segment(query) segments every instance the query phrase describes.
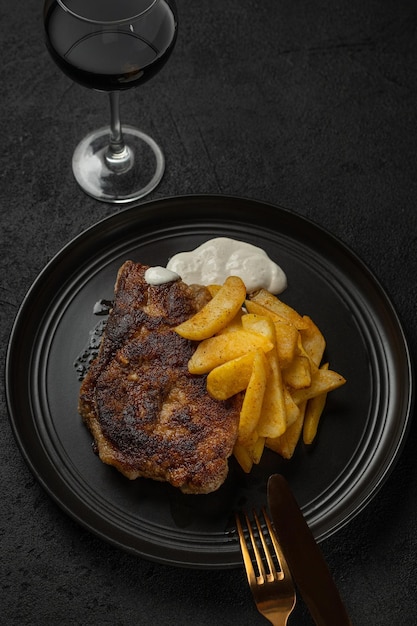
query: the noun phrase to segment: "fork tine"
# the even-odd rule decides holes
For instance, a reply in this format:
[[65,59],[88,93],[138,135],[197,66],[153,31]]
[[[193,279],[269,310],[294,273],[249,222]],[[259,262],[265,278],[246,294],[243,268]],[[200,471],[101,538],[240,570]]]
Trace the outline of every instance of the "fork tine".
[[281,577],[286,577],[292,580],[291,572],[290,571],[286,560],[281,549],[280,545],[278,541],[270,519],[265,509],[263,507],[262,511],[269,533],[279,564],[281,572]]
[[[240,518],[236,513],[236,523],[238,531],[239,538],[242,555],[244,562],[245,569],[247,574],[249,585],[256,584],[256,575],[253,567],[250,553],[245,539],[244,532],[243,528],[241,524]],[[250,529],[249,521],[246,513],[244,516],[247,527]]]
[[[277,574],[271,553],[268,545],[258,517],[255,511],[253,513],[255,522],[258,530],[259,538],[260,538],[264,554],[266,558],[269,570],[266,574],[263,562],[260,552],[255,543],[254,550],[258,566],[259,569],[264,579],[273,580],[277,575]],[[251,536],[254,542],[254,537],[252,529],[250,528]],[[262,510],[263,514],[265,518],[265,512],[266,511]],[[271,527],[268,527],[269,532]],[[272,538],[272,534],[270,531],[271,536]]]

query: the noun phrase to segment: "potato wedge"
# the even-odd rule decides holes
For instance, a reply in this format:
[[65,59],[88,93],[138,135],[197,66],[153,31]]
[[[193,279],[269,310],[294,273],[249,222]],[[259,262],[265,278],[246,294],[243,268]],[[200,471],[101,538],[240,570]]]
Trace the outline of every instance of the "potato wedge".
[[265,444],[265,438],[263,437],[258,437],[258,438],[254,444],[249,449],[249,453],[252,459],[254,464],[259,464],[260,461],[264,450]]
[[259,464],[264,450],[265,444],[265,437],[258,437],[253,443],[245,446],[245,447],[252,461],[255,465]]
[[264,396],[264,401],[258,428],[258,434],[263,437],[277,435],[285,429],[286,423],[285,391],[282,379],[281,370],[276,347],[276,336],[274,324],[270,317],[256,314],[247,314],[242,317],[242,325],[248,330],[259,333],[272,342],[274,347],[267,353],[267,360],[269,364],[270,373],[268,378]]
[[233,449],[233,454],[241,467],[245,473],[250,473],[253,466],[253,461],[249,450],[245,447],[236,442]]
[[300,409],[294,401],[290,393],[288,388],[284,384],[284,397],[286,416],[286,424],[287,428],[295,422],[299,415]]
[[238,443],[235,444],[233,451],[235,457],[245,473],[249,473],[251,470],[254,464],[259,464],[260,460],[261,460],[265,445],[265,438],[259,437],[254,443],[248,446],[244,446]]
[[257,429],[259,436],[268,437],[276,437],[281,435],[285,430],[287,426],[287,421],[285,397],[285,389],[283,383],[281,371],[279,364],[275,345],[272,350],[268,352],[267,357],[271,372],[268,378],[264,396],[261,414]]
[[274,325],[276,334],[276,341],[278,357],[282,368],[287,368],[297,355],[297,351],[299,332],[297,328],[291,323],[283,320],[281,321],[274,321]]
[[298,329],[290,322],[281,316],[277,314],[255,301],[251,300],[245,300],[245,307],[249,313],[261,316],[268,317],[274,324],[276,335],[276,342],[278,355],[281,367],[285,367],[289,365],[296,353],[299,334]]
[[292,323],[297,329],[304,329],[309,325],[298,312],[265,289],[260,289],[260,290],[251,295],[249,299],[263,306],[287,321]]
[[207,285],[207,288],[213,298],[221,288],[222,285],[214,284],[209,284],[211,285]]
[[327,393],[343,385],[346,381],[344,377],[338,373],[332,370],[327,369],[323,366],[312,374],[312,378],[311,385],[304,389],[300,389],[296,390],[291,394],[295,403],[299,406],[305,401],[315,397],[324,393]]
[[225,400],[242,391],[247,388],[252,374],[255,352],[252,352],[226,362],[216,367],[209,372],[207,378],[207,390],[212,397],[218,400]]
[[240,309],[239,310],[230,322],[216,334],[218,334],[237,331],[242,329],[242,325],[241,318],[242,320],[243,311],[244,310]]
[[235,317],[242,305],[246,296],[246,288],[244,283],[239,277],[233,276],[229,276],[221,287],[215,294],[213,298],[199,311],[192,317],[176,327],[175,330],[178,334],[187,339],[200,341],[208,338],[219,332],[223,328]]
[[258,438],[257,428],[261,413],[264,395],[268,377],[268,372],[269,366],[265,355],[262,350],[258,350],[254,355],[252,372],[245,394],[240,414],[237,440],[239,444],[246,446],[254,444]]
[[251,352],[261,349],[266,353],[275,346],[265,337],[242,329],[235,332],[223,333],[209,338],[199,343],[188,364],[189,372],[193,374],[204,374],[209,372],[216,367],[226,362]]
[[309,357],[298,355],[296,355],[289,366],[283,369],[283,379],[286,385],[290,386],[293,389],[300,389],[309,387],[311,383],[311,377],[312,377]]
[[[285,389],[282,382],[281,370],[276,348],[276,336],[274,324],[269,316],[254,314],[247,314],[242,317],[242,324],[245,329],[262,335],[274,344],[273,349],[267,354],[267,361],[269,365],[269,375],[266,381],[266,385],[269,389],[264,391],[264,402],[261,413],[259,430],[259,435],[263,437],[280,432],[286,426],[286,412]],[[289,399],[293,405],[292,399]]]
[[249,313],[242,316],[241,320],[242,326],[245,330],[252,332],[257,333],[266,337],[269,341],[275,345],[276,341],[275,328],[273,323],[271,319],[267,316],[260,315],[256,314],[249,314]]
[[319,368],[323,356],[326,345],[326,342],[321,332],[314,322],[307,316],[303,316],[303,319],[306,323],[306,328],[300,329],[300,333],[302,344],[307,354],[314,364]]
[[250,299],[245,299],[245,307],[248,312],[249,313],[266,316],[271,318],[273,322],[286,322],[285,318],[272,311],[264,306],[258,302]]
[[[313,442],[316,436],[320,419],[326,403],[327,397],[327,392],[325,392],[308,400],[303,427],[303,440],[306,445],[311,445]],[[328,364],[324,364],[323,369],[328,369]]]
[[298,442],[300,438],[303,426],[306,403],[300,408],[299,414],[295,422],[290,426],[286,430],[280,437],[273,439],[267,438],[265,442],[265,446],[280,454],[283,458],[288,459],[292,458],[293,455]]

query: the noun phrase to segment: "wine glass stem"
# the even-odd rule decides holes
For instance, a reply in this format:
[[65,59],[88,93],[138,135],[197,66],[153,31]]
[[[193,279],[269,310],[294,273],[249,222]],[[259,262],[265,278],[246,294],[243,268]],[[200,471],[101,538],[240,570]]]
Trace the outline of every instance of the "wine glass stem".
[[111,117],[110,126],[110,136],[108,149],[105,155],[106,163],[110,170],[121,173],[127,171],[132,165],[132,161],[131,154],[128,148],[125,144],[121,126],[120,116],[119,91],[112,91],[109,93],[110,101],[110,113]]

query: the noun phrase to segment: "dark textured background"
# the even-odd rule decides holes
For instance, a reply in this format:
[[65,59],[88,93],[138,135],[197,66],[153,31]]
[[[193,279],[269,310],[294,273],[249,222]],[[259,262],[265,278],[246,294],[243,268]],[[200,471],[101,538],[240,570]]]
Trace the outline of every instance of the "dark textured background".
[[[358,253],[385,286],[404,324],[414,359],[417,351],[416,309],[417,293],[417,8],[414,0],[178,0],[181,22],[177,47],[167,67],[148,84],[122,96],[123,120],[136,124],[159,140],[167,156],[167,170],[161,185],[148,199],[190,193],[220,193],[245,196],[280,204],[324,226]],[[176,624],[252,626],[265,623],[254,607],[243,571],[184,571],[138,559],[102,542],[67,517],[44,492],[23,462],[12,436],[3,395],[1,399],[0,506],[0,623],[14,625],[115,625]],[[87,198],[74,182],[70,167],[72,151],[81,136],[108,121],[107,97],[81,88],[62,75],[49,58],[43,41],[40,0],[17,3],[0,0],[1,88],[0,92],[1,332],[1,369],[13,319],[28,288],[49,259],[70,239],[101,218],[119,209]],[[356,626],[413,626],[417,621],[417,508],[416,429],[413,425],[407,444],[393,474],[369,506],[338,534],[321,545]],[[289,624],[313,624],[302,601]]]

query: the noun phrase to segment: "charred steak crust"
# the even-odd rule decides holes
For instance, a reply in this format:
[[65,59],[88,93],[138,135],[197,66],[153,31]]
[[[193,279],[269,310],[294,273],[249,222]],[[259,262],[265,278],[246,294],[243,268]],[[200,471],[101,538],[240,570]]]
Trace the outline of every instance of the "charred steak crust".
[[191,375],[188,371],[188,362],[195,348],[194,343],[179,336],[172,328],[193,315],[210,297],[205,287],[191,287],[179,280],[158,286],[148,285],[144,277],[147,266],[127,261],[119,270],[115,287],[115,297],[98,354],[81,386],[79,402],[79,412],[92,434],[100,458],[103,462],[114,466],[128,478],[146,477],[167,482],[187,493],[206,493],[216,490],[224,481],[228,472],[228,458],[232,452],[237,434],[241,398],[237,396],[225,402],[216,401],[209,396],[206,389],[206,377]]

